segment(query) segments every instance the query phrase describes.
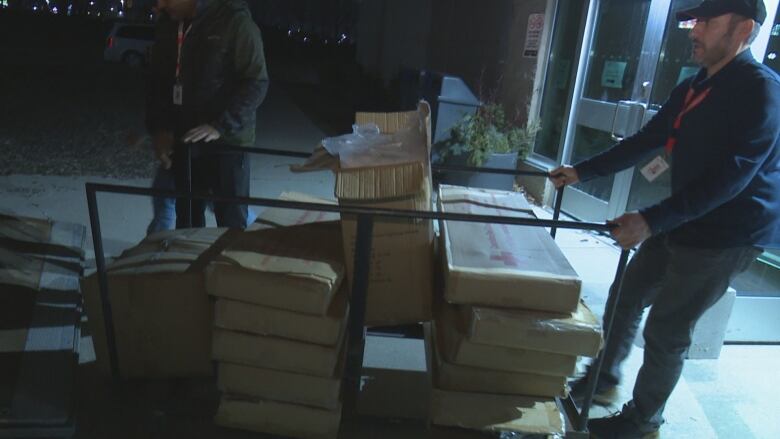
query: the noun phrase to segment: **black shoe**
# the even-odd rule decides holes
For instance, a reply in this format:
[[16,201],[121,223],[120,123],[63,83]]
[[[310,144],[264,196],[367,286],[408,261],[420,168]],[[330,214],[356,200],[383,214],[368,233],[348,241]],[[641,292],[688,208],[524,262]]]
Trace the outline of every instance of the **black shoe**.
[[603,418],[592,419],[588,421],[588,428],[591,438],[596,439],[651,439],[659,437],[659,425],[648,423],[640,423],[623,412],[619,412],[611,416]]
[[[592,401],[593,404],[603,406],[609,406],[615,404],[618,399],[618,395],[617,386],[603,383],[601,382],[597,384]],[[585,397],[588,376],[586,375],[571,383],[570,388],[570,394],[578,407],[582,407]]]

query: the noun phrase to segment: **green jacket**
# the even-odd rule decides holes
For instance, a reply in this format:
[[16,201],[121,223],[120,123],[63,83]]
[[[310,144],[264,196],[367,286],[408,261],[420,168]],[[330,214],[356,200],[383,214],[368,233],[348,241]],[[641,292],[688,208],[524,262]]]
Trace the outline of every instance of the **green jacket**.
[[152,49],[147,95],[146,124],[151,133],[170,130],[179,138],[190,129],[203,124],[213,125],[222,134],[221,143],[237,146],[254,146],[257,109],[264,99],[269,85],[268,75],[260,32],[243,0],[198,0],[197,12],[182,47],[180,82],[183,90],[182,106],[174,105],[173,96],[177,56],[177,42],[179,23],[164,14],[158,20],[155,43]]

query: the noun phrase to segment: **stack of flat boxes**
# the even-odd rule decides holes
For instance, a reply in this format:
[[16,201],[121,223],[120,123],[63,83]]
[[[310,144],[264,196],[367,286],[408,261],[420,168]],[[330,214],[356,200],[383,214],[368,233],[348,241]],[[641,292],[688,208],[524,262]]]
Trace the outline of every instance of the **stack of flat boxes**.
[[[431,339],[435,389],[432,400],[432,423],[483,429],[512,430],[535,433],[557,433],[563,426],[553,398],[566,396],[566,379],[574,374],[578,355],[595,356],[601,345],[601,331],[597,319],[580,301],[580,280],[546,230],[542,228],[444,221],[442,228],[445,302],[438,307]],[[533,218],[532,211],[522,194],[442,185],[439,196],[440,208],[445,212]],[[549,425],[523,425],[517,412],[523,412],[525,417],[543,419]],[[460,403],[472,406],[471,411],[458,409]]]
[[345,326],[349,308],[342,255],[340,225],[336,221],[249,232],[228,247],[206,270],[206,289],[216,299],[212,351],[213,358],[218,361],[218,385],[223,394],[215,421],[222,426],[300,438],[336,438],[341,416],[341,381],[344,364]]

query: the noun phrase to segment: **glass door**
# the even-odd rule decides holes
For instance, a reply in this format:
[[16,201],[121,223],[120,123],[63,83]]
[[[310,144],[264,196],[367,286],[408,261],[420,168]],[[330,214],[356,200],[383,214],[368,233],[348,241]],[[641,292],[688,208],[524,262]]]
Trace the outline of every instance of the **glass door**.
[[[579,66],[580,73],[575,88],[575,97],[565,139],[563,162],[575,163],[607,149],[620,139],[637,131],[648,120],[647,104],[650,97],[671,0],[594,0],[590,2]],[[632,179],[632,169],[567,188],[563,207],[569,213],[583,220],[602,221],[615,217],[625,210]]]

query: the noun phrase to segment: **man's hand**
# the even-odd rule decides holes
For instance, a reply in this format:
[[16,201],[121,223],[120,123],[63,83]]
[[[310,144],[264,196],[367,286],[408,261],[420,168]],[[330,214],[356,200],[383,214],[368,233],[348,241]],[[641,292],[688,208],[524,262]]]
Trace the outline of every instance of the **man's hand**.
[[623,249],[631,249],[650,237],[652,233],[645,219],[637,212],[629,212],[609,222],[618,226],[611,231],[613,237]]
[[579,179],[577,171],[574,167],[566,165],[557,168],[553,170],[549,174],[549,178],[553,183],[557,189],[563,186],[572,185],[580,181]]
[[217,140],[221,137],[221,134],[212,126],[208,124],[204,124],[192,129],[185,134],[182,140],[186,143],[193,143],[202,141],[209,142]]
[[169,131],[162,131],[152,135],[152,142],[155,152],[156,157],[165,169],[170,169],[172,164],[171,157],[173,153],[174,139],[173,133]]

